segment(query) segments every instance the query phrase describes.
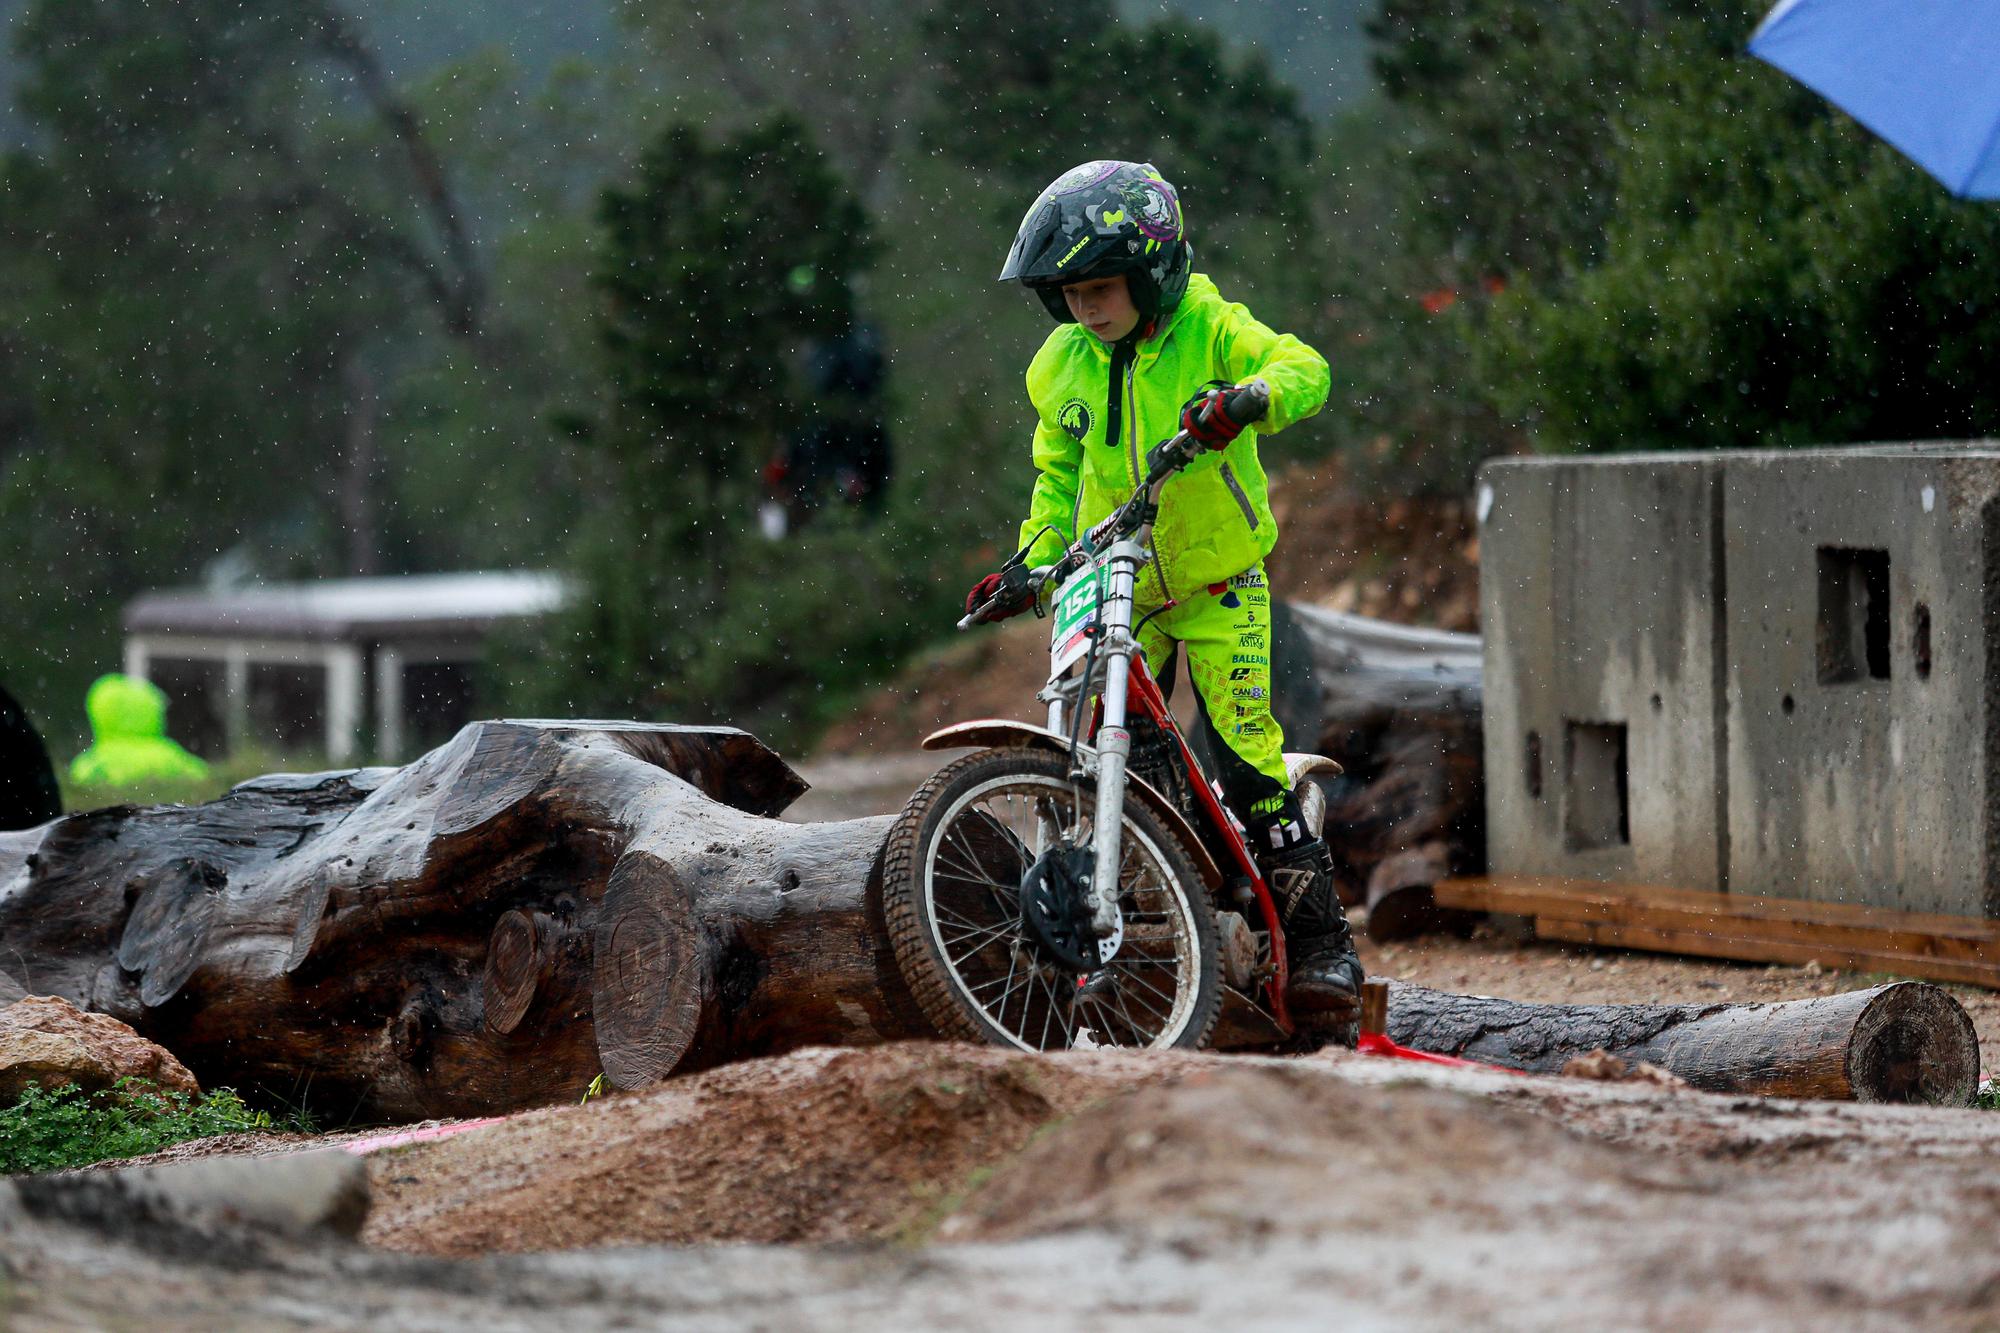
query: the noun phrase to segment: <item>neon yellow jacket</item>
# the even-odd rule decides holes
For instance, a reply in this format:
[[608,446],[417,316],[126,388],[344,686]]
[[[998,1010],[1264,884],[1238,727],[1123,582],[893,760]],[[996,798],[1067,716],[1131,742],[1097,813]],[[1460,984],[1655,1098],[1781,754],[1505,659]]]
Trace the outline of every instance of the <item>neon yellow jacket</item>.
[[164,735],[166,697],[156,686],[144,680],[113,673],[99,677],[88,690],[86,707],[96,743],[73,759],[70,780],[80,785],[122,786],[162,779],[196,780],[207,776],[207,765]]
[[1180,600],[1247,569],[1271,553],[1277,537],[1257,440],[1321,410],[1330,389],[1326,359],[1291,335],[1280,335],[1255,319],[1244,305],[1225,302],[1210,278],[1197,272],[1165,326],[1130,349],[1113,349],[1079,325],[1063,324],[1048,338],[1028,369],[1027,386],[1038,415],[1032,453],[1039,472],[1019,543],[1034,543],[1029,564],[1050,564],[1067,544],[1134,494],[1148,448],[1176,432],[1183,403],[1213,379],[1238,383],[1261,376],[1272,389],[1268,417],[1221,451],[1206,453],[1165,485],[1154,533],[1155,563],[1141,574],[1140,597],[1147,601]]

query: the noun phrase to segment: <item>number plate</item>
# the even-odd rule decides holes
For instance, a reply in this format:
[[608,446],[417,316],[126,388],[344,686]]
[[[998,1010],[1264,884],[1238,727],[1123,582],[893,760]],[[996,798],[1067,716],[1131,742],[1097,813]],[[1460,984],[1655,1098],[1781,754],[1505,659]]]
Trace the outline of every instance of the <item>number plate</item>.
[[1059,676],[1088,653],[1093,628],[1098,618],[1099,588],[1103,570],[1094,566],[1078,572],[1060,587],[1052,601],[1051,678]]

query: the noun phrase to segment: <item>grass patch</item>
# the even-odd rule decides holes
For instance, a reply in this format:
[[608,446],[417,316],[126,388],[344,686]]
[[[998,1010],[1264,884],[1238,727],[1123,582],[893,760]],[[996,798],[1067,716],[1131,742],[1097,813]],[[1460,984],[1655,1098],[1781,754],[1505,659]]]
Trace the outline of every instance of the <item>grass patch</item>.
[[2000,1087],[1991,1079],[1981,1080],[1976,1091],[1972,1104],[1975,1109],[1988,1110],[2000,1110]]
[[31,1084],[18,1102],[0,1111],[0,1174],[20,1174],[73,1168],[111,1159],[143,1155],[183,1141],[234,1132],[317,1132],[308,1118],[296,1112],[281,1119],[250,1107],[231,1089],[218,1089],[197,1098],[183,1092],[163,1090],[146,1080],[126,1078],[112,1088],[91,1094],[71,1085],[51,1088]]

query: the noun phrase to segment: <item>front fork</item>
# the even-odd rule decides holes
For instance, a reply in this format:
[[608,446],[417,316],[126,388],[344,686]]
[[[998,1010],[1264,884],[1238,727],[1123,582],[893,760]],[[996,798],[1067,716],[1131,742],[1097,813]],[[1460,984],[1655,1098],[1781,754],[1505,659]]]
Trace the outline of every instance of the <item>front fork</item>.
[[1093,930],[1101,940],[1116,932],[1123,807],[1131,737],[1126,725],[1128,680],[1137,643],[1131,631],[1136,574],[1145,552],[1134,542],[1119,542],[1110,549],[1099,624],[1103,638],[1098,650],[1104,662],[1102,718],[1096,737],[1098,768],[1093,840],[1094,870],[1085,895]]

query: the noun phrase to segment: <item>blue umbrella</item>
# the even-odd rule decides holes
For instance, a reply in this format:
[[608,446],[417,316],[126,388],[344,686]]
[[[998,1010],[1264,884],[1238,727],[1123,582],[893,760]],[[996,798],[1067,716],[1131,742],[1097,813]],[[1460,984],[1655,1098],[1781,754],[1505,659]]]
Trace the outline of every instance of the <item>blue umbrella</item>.
[[2000,198],[2000,0],[1783,0],[1764,20],[1750,42],[1750,52],[1803,82],[1889,142],[1963,198]]

